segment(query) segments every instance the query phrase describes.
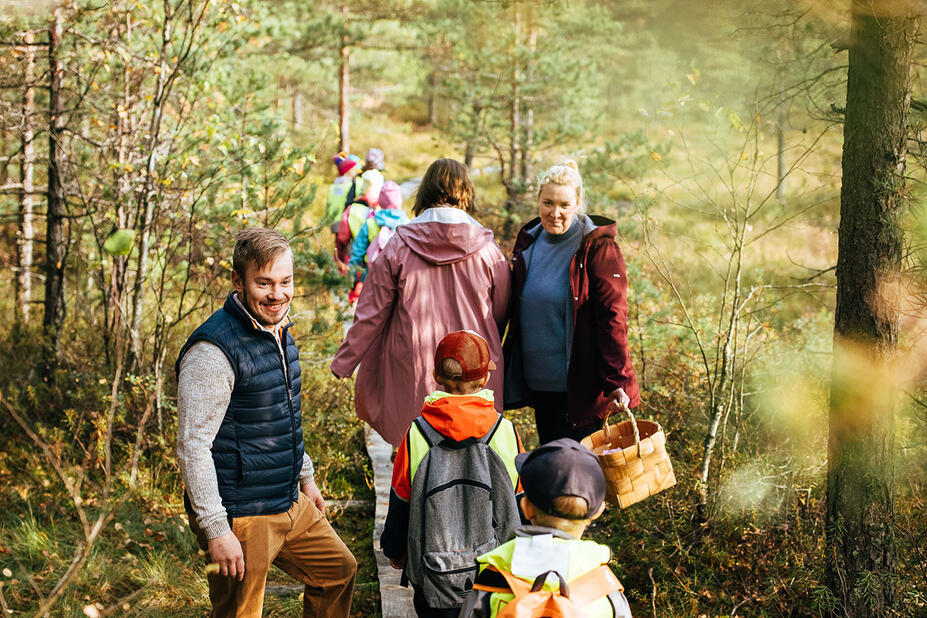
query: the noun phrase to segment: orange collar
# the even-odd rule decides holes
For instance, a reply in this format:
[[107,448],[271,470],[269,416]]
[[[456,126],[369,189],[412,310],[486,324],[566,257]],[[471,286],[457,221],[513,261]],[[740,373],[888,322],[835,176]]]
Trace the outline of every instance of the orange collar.
[[487,388],[476,393],[467,395],[454,395],[440,391],[433,392],[426,399],[422,409],[422,415],[433,428],[454,441],[460,441],[470,438],[480,438],[490,430],[498,419],[498,413],[494,407],[493,392]]

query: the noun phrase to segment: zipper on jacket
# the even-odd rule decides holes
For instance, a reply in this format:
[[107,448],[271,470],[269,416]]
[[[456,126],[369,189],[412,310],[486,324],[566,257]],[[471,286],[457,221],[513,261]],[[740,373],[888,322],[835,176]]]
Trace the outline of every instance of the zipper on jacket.
[[292,446],[294,454],[293,471],[293,481],[297,486],[297,491],[299,491],[298,484],[297,459],[300,455],[297,451],[297,438],[296,431],[295,414],[292,402],[292,395],[290,378],[287,365],[285,340],[288,327],[284,327],[281,331],[279,341],[276,335],[270,334],[275,341],[281,363],[281,367],[284,375],[292,438]]

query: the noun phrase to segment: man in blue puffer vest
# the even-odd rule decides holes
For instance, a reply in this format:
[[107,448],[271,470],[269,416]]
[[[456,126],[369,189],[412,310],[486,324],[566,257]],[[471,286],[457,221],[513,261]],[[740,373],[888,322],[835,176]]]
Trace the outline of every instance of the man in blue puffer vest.
[[324,501],[314,481],[313,464],[304,449],[300,411],[300,368],[297,348],[289,329],[288,309],[293,295],[293,255],[285,238],[277,231],[253,227],[238,233],[233,256],[232,282],[235,290],[228,295],[225,304],[192,333],[180,352],[176,365],[178,384],[178,456],[185,489],[185,503],[191,527],[202,549],[218,567],[218,571],[207,570],[213,616],[261,616],[267,571],[272,563],[305,584],[304,616],[348,617],[356,572],[356,560],[325,518]]

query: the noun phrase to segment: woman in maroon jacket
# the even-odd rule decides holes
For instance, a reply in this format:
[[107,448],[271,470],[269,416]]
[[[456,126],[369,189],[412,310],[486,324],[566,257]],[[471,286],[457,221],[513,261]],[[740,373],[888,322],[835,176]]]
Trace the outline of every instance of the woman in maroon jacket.
[[506,365],[504,397],[506,409],[529,405],[534,408],[540,444],[564,437],[579,440],[600,428],[605,417],[620,406],[636,407],[639,403],[639,389],[630,359],[627,332],[627,284],[624,260],[615,239],[616,223],[603,217],[584,214],[582,178],[574,161],[552,167],[540,177],[538,200],[539,217],[527,223],[518,234],[512,260],[512,288],[509,332],[503,348]]

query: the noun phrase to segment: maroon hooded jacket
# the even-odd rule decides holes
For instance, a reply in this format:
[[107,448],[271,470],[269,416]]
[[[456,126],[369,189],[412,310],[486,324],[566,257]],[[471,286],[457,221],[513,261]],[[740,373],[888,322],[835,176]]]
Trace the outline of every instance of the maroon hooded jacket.
[[[567,381],[569,419],[573,427],[589,425],[607,417],[608,395],[620,386],[630,398],[630,407],[636,407],[640,403],[639,389],[630,358],[627,330],[627,283],[625,265],[620,249],[615,241],[616,227],[615,222],[602,216],[583,217],[586,228],[579,248],[570,263],[570,287],[573,300],[574,326]],[[505,409],[531,405],[531,393],[524,380],[519,305],[527,274],[523,253],[536,239],[541,229],[539,217],[524,225],[517,236],[512,259],[512,291],[509,309],[510,324],[503,350],[506,363]]]

